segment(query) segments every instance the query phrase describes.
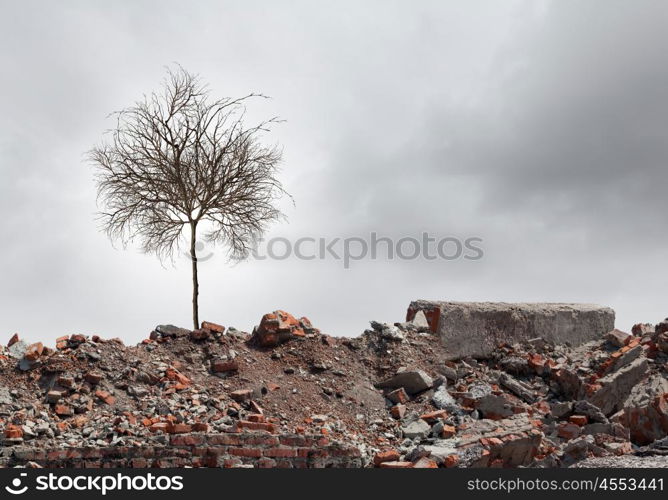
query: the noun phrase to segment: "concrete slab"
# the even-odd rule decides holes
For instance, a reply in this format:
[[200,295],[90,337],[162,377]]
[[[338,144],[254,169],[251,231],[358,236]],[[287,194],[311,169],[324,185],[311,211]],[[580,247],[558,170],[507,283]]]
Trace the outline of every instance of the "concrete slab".
[[614,328],[615,312],[610,308],[592,304],[562,303],[445,302],[440,301],[417,300],[410,304],[407,314],[407,321],[411,321],[419,311],[423,311],[432,332],[438,334],[449,352],[448,360],[469,356],[476,357],[488,357],[500,343],[514,343],[540,337],[553,344],[568,344],[574,346],[593,340],[599,339]]

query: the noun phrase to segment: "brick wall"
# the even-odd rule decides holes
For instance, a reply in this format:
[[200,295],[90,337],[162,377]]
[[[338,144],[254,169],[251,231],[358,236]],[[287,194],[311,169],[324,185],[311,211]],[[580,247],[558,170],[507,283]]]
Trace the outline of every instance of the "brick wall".
[[150,437],[143,446],[118,446],[46,449],[29,446],[19,446],[2,449],[2,464],[8,466],[25,465],[29,460],[50,468],[70,467],[101,468],[126,467],[136,468],[155,467],[231,467],[244,464],[262,468],[285,468],[362,467],[360,449],[333,442],[322,436],[291,434],[276,435],[267,433],[243,432],[241,433],[162,435]]

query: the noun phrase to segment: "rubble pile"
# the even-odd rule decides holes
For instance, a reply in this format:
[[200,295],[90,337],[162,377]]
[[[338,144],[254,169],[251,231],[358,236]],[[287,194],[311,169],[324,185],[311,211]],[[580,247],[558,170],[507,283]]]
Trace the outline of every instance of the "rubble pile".
[[371,322],[371,328],[356,338],[333,337],[322,333],[305,317],[298,319],[283,310],[264,315],[252,334],[206,321],[196,331],[160,324],[138,346],[125,346],[122,341],[78,334],[58,338],[54,349],[39,343],[28,344],[15,334],[0,351],[0,431],[4,437],[0,465],[70,466],[74,460],[97,457],[91,466],[247,466],[264,467],[361,466],[391,468],[484,467],[565,467],[593,458],[611,460],[652,455],[654,459],[668,455],[668,320],[656,325],[638,324],[628,333],[612,329],[603,338],[574,347],[554,344],[538,337],[511,344],[501,343],[485,358],[453,358],[434,330],[435,316],[409,310],[410,321],[399,323]]

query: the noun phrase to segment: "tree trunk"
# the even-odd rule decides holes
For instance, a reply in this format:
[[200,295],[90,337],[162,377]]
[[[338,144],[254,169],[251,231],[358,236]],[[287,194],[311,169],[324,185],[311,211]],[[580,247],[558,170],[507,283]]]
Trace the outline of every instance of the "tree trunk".
[[199,287],[198,276],[196,246],[196,230],[197,222],[191,222],[191,239],[190,250],[192,265],[192,274],[193,290],[192,303],[193,321],[194,329],[199,329],[198,299]]

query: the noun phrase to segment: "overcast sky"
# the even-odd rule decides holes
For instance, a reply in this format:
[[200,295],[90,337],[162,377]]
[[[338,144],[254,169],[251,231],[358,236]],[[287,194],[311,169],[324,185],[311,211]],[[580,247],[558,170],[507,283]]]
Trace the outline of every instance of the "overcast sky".
[[160,86],[165,66],[175,62],[202,76],[216,96],[237,96],[258,90],[273,97],[250,108],[251,119],[279,115],[286,120],[270,137],[285,147],[281,178],[296,204],[283,204],[290,222],[274,226],[269,237],[367,237],[371,231],[397,238],[422,234],[482,238],[482,260],[362,260],[345,270],[337,260],[248,261],[231,266],[215,248],[202,251],[212,257],[201,264],[201,318],[250,331],[264,313],[280,308],[309,318],[325,332],[353,336],[366,329],[368,320],[401,321],[412,299],[593,302],[614,307],[620,329],[641,321],[656,322],[668,315],[666,284],[668,153],[668,1],[408,1],[122,2],[0,2],[0,228],[0,335],[45,340],[72,333],[98,334],[137,343],[158,323],[191,324],[189,260],[164,263],[133,248],[113,247],[95,223],[95,187],[85,154],[114,123],[107,116]]

